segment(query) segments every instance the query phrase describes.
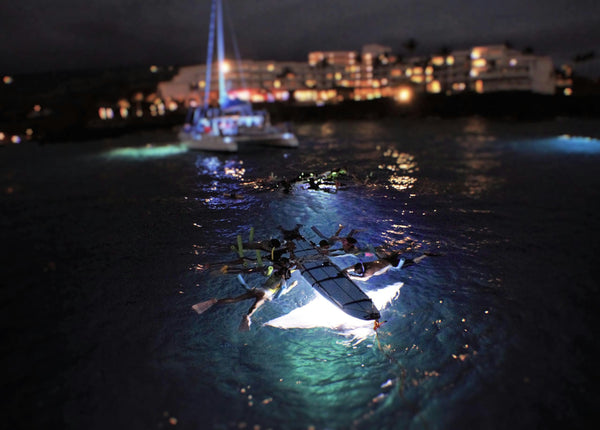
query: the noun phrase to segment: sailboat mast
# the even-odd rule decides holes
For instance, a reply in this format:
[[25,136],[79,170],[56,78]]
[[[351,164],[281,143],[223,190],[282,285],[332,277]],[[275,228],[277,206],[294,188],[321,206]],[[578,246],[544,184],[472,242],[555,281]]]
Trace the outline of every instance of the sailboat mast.
[[225,49],[224,45],[223,26],[223,17],[222,2],[221,0],[217,0],[217,37],[218,58],[219,95],[219,105],[223,107],[227,100],[227,95],[225,86],[224,65],[225,58],[224,57],[224,53]]
[[207,55],[206,74],[205,81],[204,104],[204,110],[208,109],[209,105],[210,90],[211,86],[212,70],[212,64],[214,44],[215,20],[216,8],[216,4],[217,0],[213,0],[211,7],[211,14],[209,26],[209,30],[207,50]]

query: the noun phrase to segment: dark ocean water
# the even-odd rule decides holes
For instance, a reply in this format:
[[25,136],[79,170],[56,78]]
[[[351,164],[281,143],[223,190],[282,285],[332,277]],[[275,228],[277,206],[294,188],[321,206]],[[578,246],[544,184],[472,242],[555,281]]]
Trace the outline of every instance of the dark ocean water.
[[[255,149],[227,155],[186,152],[174,142],[174,133],[164,131],[89,142],[42,145],[31,143],[0,148],[1,221],[3,249],[1,269],[2,347],[3,419],[8,428],[127,429],[467,429],[585,428],[599,403],[597,355],[599,271],[600,140],[562,137],[563,134],[600,138],[600,121],[565,119],[543,122],[496,122],[474,117],[455,120],[434,119],[338,122],[297,125],[300,149]],[[289,228],[298,223],[332,233],[339,224],[358,229],[359,244],[397,249],[414,240],[414,254],[430,251],[442,254],[405,269],[391,271],[366,283],[367,290],[403,282],[399,295],[382,313],[383,325],[377,335],[358,341],[329,328],[279,329],[262,324],[311,300],[311,287],[298,287],[280,300],[268,303],[256,313],[249,334],[237,329],[248,302],[214,308],[199,316],[190,307],[200,301],[244,292],[237,280],[206,265],[236,258],[230,246],[254,226],[256,238],[279,237],[278,225]],[[301,173],[318,173],[342,167],[352,176],[337,193],[296,188],[286,194],[267,181],[270,176],[292,178]]]

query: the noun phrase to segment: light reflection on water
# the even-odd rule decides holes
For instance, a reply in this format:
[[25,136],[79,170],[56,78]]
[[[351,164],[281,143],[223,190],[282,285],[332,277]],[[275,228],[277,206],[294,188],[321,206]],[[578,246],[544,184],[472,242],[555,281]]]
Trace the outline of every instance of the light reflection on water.
[[[475,402],[486,374],[493,375],[506,360],[506,345],[511,343],[511,331],[504,315],[512,311],[507,304],[498,303],[498,291],[504,287],[504,277],[488,264],[495,259],[491,250],[506,247],[506,239],[489,225],[497,214],[489,197],[508,181],[502,174],[509,144],[480,119],[469,121],[462,131],[421,133],[416,141],[413,136],[386,132],[381,126],[352,129],[358,133],[348,137],[349,128],[327,123],[308,140],[306,151],[288,154],[287,170],[275,168],[273,178],[292,177],[303,171],[317,173],[344,165],[352,175],[346,187],[335,194],[295,187],[288,195],[269,186],[275,179],[254,175],[250,155],[242,161],[211,158],[198,164],[198,174],[209,180],[203,191],[211,196],[206,207],[244,215],[232,222],[230,236],[256,228],[256,237],[277,237],[277,226],[314,225],[328,235],[340,224],[360,230],[356,236],[361,247],[381,246],[388,250],[407,249],[411,253],[441,250],[444,256],[428,258],[418,265],[400,270],[393,270],[369,282],[365,289],[405,282],[398,299],[382,313],[385,322],[378,333],[355,345],[333,330],[325,328],[280,330],[262,324],[308,302],[315,293],[309,288],[299,288],[292,296],[266,305],[257,313],[250,334],[237,334],[239,319],[247,309],[246,303],[214,311],[214,321],[196,322],[217,335],[229,346],[218,350],[218,361],[210,351],[210,342],[198,348],[198,360],[212,362],[215,382],[209,387],[232,402],[231,415],[216,413],[218,423],[233,422],[238,426],[269,428],[411,428],[443,427],[460,421],[469,403]],[[205,279],[203,291],[218,296],[240,293],[240,286],[234,279]],[[244,195],[243,204],[230,202],[219,196],[232,192]]]
[[[245,341],[244,368],[248,369],[234,385],[217,388],[230,392],[240,390],[239,385],[246,387],[239,401],[245,403],[243,416],[256,418],[244,422],[248,425],[255,423],[267,426],[278,419],[278,410],[287,410],[286,423],[296,414],[296,424],[287,428],[308,428],[312,425],[322,428],[347,428],[353,425],[365,427],[380,421],[382,415],[392,414],[409,421],[418,415],[421,407],[417,404],[398,410],[399,405],[412,404],[432,380],[438,377],[436,368],[426,364],[407,369],[404,357],[420,356],[428,348],[414,343],[414,333],[404,340],[396,333],[402,333],[407,316],[402,310],[403,305],[398,301],[387,311],[381,311],[385,322],[377,340],[373,331],[367,341],[357,344],[345,342],[344,337],[329,329],[319,328],[304,330],[282,330],[259,326],[278,314],[278,303],[271,303],[255,317],[250,342]],[[292,227],[296,224],[302,224],[308,237],[316,240],[309,229],[313,224],[326,234],[331,234],[340,223],[346,225],[345,232],[353,228],[360,229],[356,235],[360,246],[383,246],[390,250],[412,246],[416,251],[421,248],[418,237],[411,237],[411,225],[402,223],[403,211],[383,201],[389,179],[371,184],[370,192],[357,199],[356,190],[339,192],[334,194],[310,190],[297,190],[289,195],[271,194],[257,198],[270,200],[268,212],[263,213],[257,231],[258,235],[265,230],[275,235],[274,226]],[[384,287],[404,279],[407,273],[399,269],[368,283],[365,288]],[[235,313],[234,322],[225,324],[227,335],[236,338],[235,329],[245,307],[239,305],[234,309],[222,309],[218,313]],[[442,320],[441,316],[421,311],[421,316],[429,322],[411,321],[412,325],[431,325],[433,320],[438,320],[438,331]],[[395,165],[410,166],[411,174],[416,167],[414,162],[406,163],[409,158],[392,151],[387,156],[394,154]],[[302,302],[308,300],[313,293],[310,289],[290,292],[301,296],[295,300]],[[451,348],[459,356],[463,353],[459,344]],[[235,291],[235,280],[232,280],[226,291]],[[448,336],[444,342],[456,343],[453,336]],[[252,224],[245,224],[240,231],[247,232]]]
[[147,159],[167,157],[180,154],[189,151],[185,145],[176,144],[160,145],[149,144],[139,147],[122,147],[109,150],[105,155],[109,158],[119,158],[136,160],[140,160],[142,161]]
[[[15,145],[1,149],[4,233],[11,264],[5,264],[5,308],[17,308],[16,319],[9,318],[6,349],[9,420],[33,428],[61,426],[111,428],[117,423],[132,429],[169,428],[176,417],[177,428],[344,429],[457,428],[584,428],[585,413],[594,410],[594,335],[595,262],[594,241],[599,232],[592,203],[599,200],[597,140],[558,139],[563,134],[594,136],[598,121],[583,128],[569,120],[528,124],[457,121],[411,120],[400,121],[348,122],[300,126],[302,145],[299,151],[275,151],[219,156],[189,152],[130,160],[105,155],[115,147],[130,147],[157,140],[124,138],[83,144]],[[250,303],[225,306],[199,316],[189,306],[203,299],[241,294],[241,284],[210,265],[237,257],[230,248],[239,233],[246,239],[252,226],[258,239],[278,236],[278,224],[289,228],[297,223],[316,226],[329,235],[341,224],[358,230],[359,244],[396,249],[411,245],[415,254],[428,250],[443,254],[369,280],[368,289],[404,282],[400,295],[383,313],[384,323],[377,335],[355,345],[330,328],[282,330],[261,325],[308,302],[314,291],[308,286],[261,308],[249,334],[236,330]],[[294,177],[301,172],[318,173],[338,167],[349,170],[348,184],[335,194],[297,188],[286,194],[270,186],[270,177]],[[388,152],[410,155],[415,171],[405,172]],[[389,179],[397,175],[417,179],[409,189],[393,188]],[[250,284],[261,282],[259,275],[246,278]]]

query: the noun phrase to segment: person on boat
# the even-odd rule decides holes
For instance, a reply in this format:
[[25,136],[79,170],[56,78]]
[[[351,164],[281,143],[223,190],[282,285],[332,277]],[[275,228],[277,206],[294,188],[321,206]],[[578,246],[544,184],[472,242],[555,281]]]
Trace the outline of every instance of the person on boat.
[[239,325],[239,331],[249,331],[251,323],[251,316],[266,302],[278,297],[282,293],[287,292],[297,285],[297,281],[292,282],[289,286],[285,282],[291,277],[291,271],[289,267],[283,266],[270,275],[262,286],[251,288],[239,277],[247,291],[240,295],[233,297],[229,297],[218,299],[214,298],[196,304],[191,307],[200,315],[215,305],[236,303],[246,300],[254,299],[253,303]]
[[365,281],[369,280],[371,277],[380,275],[385,273],[392,268],[404,268],[418,263],[428,256],[438,256],[439,254],[426,252],[420,256],[413,259],[402,257],[400,253],[396,251],[385,255],[376,260],[367,262],[359,262],[343,270],[351,279]]

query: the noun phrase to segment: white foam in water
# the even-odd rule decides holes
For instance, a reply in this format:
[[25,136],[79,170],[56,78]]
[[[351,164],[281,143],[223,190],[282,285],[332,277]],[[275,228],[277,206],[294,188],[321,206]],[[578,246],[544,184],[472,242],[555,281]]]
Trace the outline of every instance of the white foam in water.
[[[320,327],[332,329],[341,334],[350,337],[359,342],[374,334],[374,322],[357,319],[345,313],[319,294],[315,294],[315,298],[310,302],[280,317],[268,321],[264,325],[285,329],[307,329]],[[364,291],[372,300],[375,306],[381,311],[397,298],[403,283],[398,282],[376,290]]]

